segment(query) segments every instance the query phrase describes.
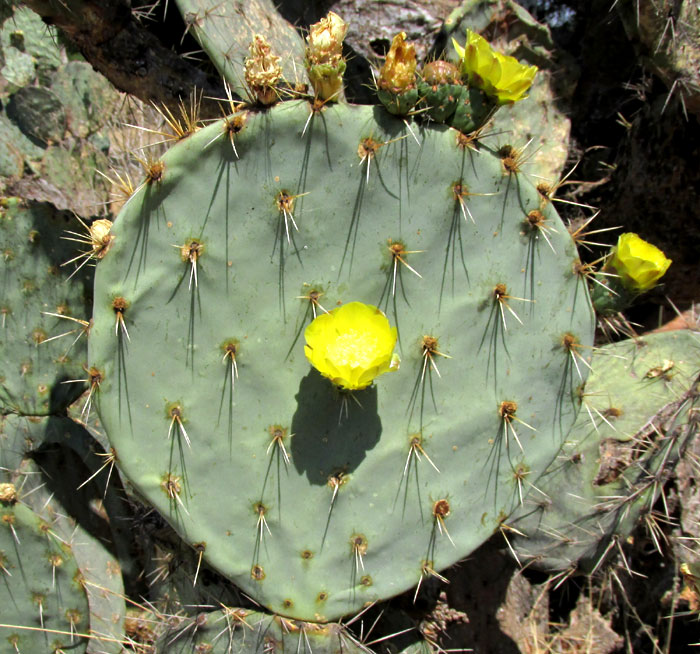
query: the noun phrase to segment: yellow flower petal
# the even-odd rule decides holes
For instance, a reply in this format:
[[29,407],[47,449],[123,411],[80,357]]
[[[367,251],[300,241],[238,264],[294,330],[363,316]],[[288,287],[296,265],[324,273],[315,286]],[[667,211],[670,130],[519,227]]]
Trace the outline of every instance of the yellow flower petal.
[[463,59],[465,54],[465,50],[453,37],[452,40],[453,46],[455,49],[459,58]]
[[380,89],[385,89],[395,93],[401,93],[415,87],[415,73],[417,64],[415,48],[412,44],[406,42],[406,32],[401,32],[394,37],[389,51],[386,56],[384,64],[381,69],[377,84]]
[[643,240],[636,233],[625,233],[619,236],[618,242],[613,251],[609,264],[620,276],[621,282],[626,286],[635,291],[642,292],[651,289],[667,270],[671,262],[659,248]]
[[521,64],[514,58],[495,51],[486,40],[477,33],[467,30],[467,39],[464,49],[453,39],[453,44],[462,61],[461,67],[462,75],[468,78],[470,84],[480,89],[487,95],[493,98],[499,104],[509,104],[523,99],[531,85],[538,68]]
[[393,351],[397,338],[397,329],[391,327],[385,315],[376,307],[358,302],[352,302],[335,309],[329,313],[320,315],[309,324],[305,331],[305,355],[313,367],[339,387],[348,390],[359,390],[370,385],[377,376],[396,368],[392,363]]

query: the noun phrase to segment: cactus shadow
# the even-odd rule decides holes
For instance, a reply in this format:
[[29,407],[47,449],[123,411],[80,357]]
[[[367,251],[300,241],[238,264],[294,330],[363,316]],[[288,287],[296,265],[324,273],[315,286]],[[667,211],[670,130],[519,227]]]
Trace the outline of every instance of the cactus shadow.
[[138,230],[132,245],[132,249],[126,270],[125,279],[129,277],[135,266],[134,281],[134,287],[138,282],[141,275],[146,269],[149,255],[149,237],[155,215],[156,219],[163,218],[159,222],[166,224],[167,220],[162,203],[167,193],[147,183],[143,191],[142,204],[139,210]]
[[330,476],[340,471],[348,475],[361,464],[369,450],[376,446],[382,432],[382,425],[378,412],[376,387],[371,387],[354,393],[352,398],[342,396],[328,380],[313,368],[301,381],[296,395],[297,409],[292,419],[291,458],[298,472],[306,475],[310,483],[316,485],[326,485]]
[[453,296],[455,291],[456,272],[460,263],[468,286],[470,282],[469,275],[464,250],[464,242],[462,236],[462,218],[460,209],[458,203],[455,202],[449,228],[445,251],[438,303],[438,313],[440,312],[445,294],[448,290]]
[[[131,551],[129,530],[133,517],[120,476],[107,456],[106,443],[100,443],[83,427],[67,417],[49,416],[42,430],[41,444],[29,454],[42,473],[31,481],[34,488],[46,487],[45,494],[59,502],[61,508],[71,520],[76,522],[114,556],[119,560],[127,587],[140,587],[137,579],[140,574],[139,566],[135,564]],[[101,506],[109,518],[105,519],[100,511],[95,511],[94,506]],[[49,505],[48,499],[44,507]]]

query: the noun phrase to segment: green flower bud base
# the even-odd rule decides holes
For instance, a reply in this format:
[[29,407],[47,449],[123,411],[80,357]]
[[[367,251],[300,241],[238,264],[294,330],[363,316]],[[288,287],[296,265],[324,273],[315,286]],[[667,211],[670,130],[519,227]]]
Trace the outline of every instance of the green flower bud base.
[[379,88],[377,94],[379,100],[389,113],[400,116],[406,116],[415,106],[418,103],[419,97],[418,89],[414,88],[401,93],[397,93]]
[[420,82],[418,88],[421,99],[420,107],[428,107],[427,114],[432,120],[449,125],[466,134],[473,132],[483,126],[493,115],[497,108],[496,104],[487,97],[481,90],[458,84],[430,84],[426,82]]

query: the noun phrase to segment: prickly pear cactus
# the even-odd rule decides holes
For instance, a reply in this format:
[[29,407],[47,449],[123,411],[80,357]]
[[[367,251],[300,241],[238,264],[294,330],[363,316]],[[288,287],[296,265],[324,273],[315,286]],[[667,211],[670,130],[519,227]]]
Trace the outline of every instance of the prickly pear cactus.
[[[63,410],[84,391],[86,352],[86,338],[80,338],[88,328],[90,311],[92,267],[86,265],[76,272],[73,264],[63,265],[78,256],[78,262],[88,260],[76,254],[74,242],[59,237],[65,227],[74,235],[67,234],[69,239],[83,239],[84,228],[76,219],[52,209],[49,205],[22,201],[18,198],[3,198],[0,202],[0,233],[2,237],[3,274],[0,286],[2,290],[0,304],[0,355],[5,363],[0,373],[0,410],[4,413],[13,412],[29,415],[42,415]],[[83,244],[88,251],[92,251],[89,245]],[[63,338],[53,338],[65,334]]]
[[274,51],[278,54],[286,53],[280,64],[280,73],[291,83],[303,84],[307,79],[304,64],[304,41],[291,24],[283,18],[272,0],[251,0],[246,3],[244,12],[238,2],[211,0],[176,0],[176,4],[181,13],[187,30],[197,39],[225,80],[240,97],[248,97],[248,91],[244,78],[244,62],[249,53],[249,44],[255,35],[259,34],[274,45]]
[[173,651],[173,643],[177,643],[177,652],[196,654],[253,654],[271,651],[306,651],[324,654],[352,654],[371,651],[351,634],[342,624],[336,623],[325,625],[291,620],[244,608],[226,607],[221,610],[200,613],[191,617],[167,616],[147,612],[135,613],[130,619],[130,630],[134,638],[132,642],[150,647],[148,651],[160,654]]
[[0,176],[6,176],[3,185],[26,199],[48,202],[57,208],[75,212],[86,220],[94,216],[107,198],[106,184],[96,169],[106,170],[109,165],[107,155],[111,135],[110,126],[119,108],[120,98],[114,89],[86,61],[77,61],[57,30],[43,22],[41,17],[26,7],[6,5],[0,14],[0,147]]
[[[518,152],[510,147],[496,156],[450,128],[412,127],[374,107],[330,106],[315,110],[306,102],[289,102],[264,111],[244,110],[181,140],[159,161],[151,161],[147,179],[113,224],[111,249],[98,265],[89,353],[93,398],[122,471],[206,560],[270,610],[295,618],[327,621],[415,585],[471,552],[493,532],[521,501],[522,478],[539,474],[554,457],[579,408],[574,391],[586,372],[580,363],[592,341],[593,318],[584,282],[572,272],[577,249],[554,211],[519,170]],[[401,366],[363,390],[343,392],[309,365],[304,353],[304,331],[315,315],[354,301],[382,308],[397,331]]]
[[655,2],[650,0],[639,0],[634,3],[617,3],[616,8],[621,18],[625,31],[640,51],[645,65],[655,72],[669,88],[669,99],[674,93],[679,96],[685,112],[700,113],[700,49],[698,45],[700,37],[700,13],[696,2],[688,0]]
[[[60,417],[29,418],[15,415],[4,416],[0,430],[0,488],[16,488],[16,501],[35,512],[46,540],[68,553],[79,569],[73,581],[81,587],[87,599],[89,611],[83,612],[79,632],[93,634],[87,645],[87,653],[117,654],[122,651],[121,644],[124,634],[125,600],[121,568],[112,551],[125,555],[124,548],[120,546],[119,532],[124,529],[124,511],[118,510],[122,497],[116,497],[113,488],[103,488],[108,471],[104,469],[91,476],[90,471],[70,456],[76,441],[83,442],[91,440],[83,428],[69,419]],[[55,608],[45,604],[42,611],[61,614],[70,607],[71,599],[62,596],[58,587]],[[34,615],[25,614],[17,625],[29,627],[34,626]],[[101,511],[109,511],[110,522],[103,520],[96,509],[99,505]],[[99,486],[97,478],[103,472]]]
[[508,522],[518,531],[511,544],[519,558],[537,567],[563,573],[598,568],[608,553],[635,528],[641,514],[649,515],[670,473],[690,438],[697,434],[698,376],[700,369],[700,343],[695,335],[686,330],[646,335],[643,339],[625,341],[600,347],[593,357],[592,370],[583,393],[584,406],[557,459],[535,484],[536,488]]
[[86,594],[81,584],[81,574],[70,548],[51,532],[51,526],[26,506],[18,502],[12,494],[17,492],[10,484],[0,484],[0,573],[3,578],[5,598],[2,611],[3,633],[3,651],[47,651],[55,652],[64,648],[74,652],[85,652],[87,642],[84,636],[89,610]]
[[447,44],[447,56],[450,61],[459,61],[451,39],[463,43],[467,28],[483,35],[501,51],[514,56],[522,62],[537,65],[540,69],[528,93],[528,99],[502,108],[491,120],[489,132],[505,132],[510,142],[525,143],[534,137],[528,153],[527,172],[538,175],[553,183],[562,176],[567,160],[571,125],[569,108],[579,75],[578,64],[563,50],[556,47],[548,26],[539,22],[524,8],[511,0],[466,0],[446,18],[439,37]]

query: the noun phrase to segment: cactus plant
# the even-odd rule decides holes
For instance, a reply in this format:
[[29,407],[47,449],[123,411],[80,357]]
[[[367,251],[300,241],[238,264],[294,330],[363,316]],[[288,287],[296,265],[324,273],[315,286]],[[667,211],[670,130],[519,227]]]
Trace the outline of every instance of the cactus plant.
[[680,98],[684,111],[698,115],[700,111],[700,51],[698,44],[700,33],[700,19],[697,4],[688,0],[673,3],[666,0],[662,2],[655,2],[648,0],[638,0],[635,4],[619,3],[615,5],[626,32],[640,51],[642,61],[669,87],[669,93],[665,105],[675,95]]
[[[17,503],[10,486],[25,474],[65,470],[65,444],[79,453],[99,480],[118,466],[133,502],[147,501],[166,518],[183,542],[141,542],[152,605],[133,609],[124,624],[119,584],[93,578],[105,595],[89,598],[89,628],[102,634],[87,643],[88,651],[118,651],[121,643],[149,651],[268,651],[273,647],[368,651],[334,620],[414,586],[413,599],[446,567],[464,557],[537,501],[542,473],[577,440],[581,402],[590,411],[598,377],[585,387],[593,344],[594,313],[575,243],[553,209],[551,195],[535,188],[523,170],[524,151],[509,143],[490,148],[484,135],[468,133],[477,122],[452,120],[447,93],[433,93],[430,75],[415,76],[416,58],[401,34],[377,86],[387,108],[345,105],[337,88],[344,64],[338,42],[326,58],[323,27],[308,39],[322,54],[306,52],[316,97],[279,103],[288,86],[273,48],[258,34],[236,80],[246,71],[248,104],[229,101],[231,113],[201,129],[194,114],[172,122],[174,147],[162,157],[144,156],[145,178],[115,221],[93,220],[69,229],[85,250],[60,257],[75,292],[92,283],[87,265],[97,264],[93,309],[75,316],[76,334],[89,331],[89,361],[67,375],[88,390],[80,404],[40,402],[15,378],[5,382],[3,410],[33,417],[3,416],[0,465],[10,471],[0,490],[7,506],[38,504],[47,492],[28,484],[35,496]],[[61,132],[73,121],[81,139],[98,128],[88,107],[71,101],[71,88],[92,88],[76,65],[53,78]],[[681,420],[668,428],[669,457],[650,452],[636,463],[659,478],[686,431]],[[124,561],[124,513],[109,498],[97,506],[109,514],[114,546]],[[478,96],[469,72],[440,63],[431,73]],[[185,15],[194,32],[229,6],[222,3]],[[107,433],[103,460],[95,464],[96,445],[72,417]],[[664,362],[650,368],[665,402],[675,380]],[[16,217],[37,205],[6,200],[3,228],[20,224]],[[27,272],[13,263],[13,245],[5,283],[10,298]],[[33,319],[54,302],[55,283],[42,284],[42,307],[21,310]],[[524,82],[501,97],[484,101],[483,113],[525,94]],[[427,624],[411,651],[431,649],[435,628]],[[262,614],[239,605],[244,593],[273,614]],[[636,488],[649,480],[631,467],[623,476]],[[537,533],[527,557],[549,556]],[[22,250],[20,259],[40,271],[39,258]],[[45,443],[28,461],[24,443]],[[74,557],[115,563],[88,550]],[[58,525],[60,509],[48,503],[49,519]],[[211,566],[223,576],[205,585]],[[430,119],[410,113],[414,105],[427,110]],[[516,77],[535,73],[518,65]],[[564,552],[568,560],[592,554]],[[42,361],[41,374],[56,377]],[[42,256],[57,258],[48,245]],[[607,381],[620,371],[601,372]]]
[[287,619],[244,608],[226,607],[220,610],[200,613],[190,617],[170,616],[147,610],[139,612],[133,611],[128,624],[135,646],[146,648],[155,654],[177,651],[186,654],[252,654],[271,651],[319,652],[323,654],[352,654],[371,651],[351,634],[342,624],[332,623],[324,625]]
[[[81,426],[66,418],[51,417],[39,419],[10,415],[4,418],[0,435],[0,486],[16,488],[16,502],[35,512],[46,538],[70,554],[79,570],[75,580],[83,590],[88,604],[79,631],[94,635],[87,642],[87,653],[120,653],[124,630],[125,607],[122,569],[114,553],[119,552],[121,560],[129,560],[124,547],[124,512],[118,505],[121,500],[115,496],[114,487],[103,485],[106,478],[97,480],[69,453],[91,440]],[[108,512],[112,522],[109,526],[95,511],[98,501],[101,511]],[[58,606],[68,607],[69,600],[57,595]],[[24,614],[23,621],[15,624],[30,625],[29,615]],[[56,612],[45,604],[44,612]]]
[[99,206],[107,200],[106,185],[95,169],[107,167],[106,151],[110,147],[106,129],[113,117],[119,98],[114,89],[84,61],[65,61],[73,55],[64,45],[56,30],[43,23],[40,17],[25,7],[11,7],[0,27],[0,56],[6,63],[0,70],[0,95],[4,99],[0,117],[0,174],[9,177],[3,183],[4,192],[30,199],[49,202],[59,209],[73,210],[86,220],[99,213]]
[[[320,110],[301,100],[262,110],[247,109],[186,137],[153,165],[146,181],[114,223],[112,249],[98,264],[89,365],[99,379],[93,398],[123,473],[153,503],[192,546],[204,547],[204,559],[270,609],[299,619],[330,620],[409,587],[464,556],[486,539],[520,501],[518,477],[539,474],[554,456],[578,409],[573,391],[580,381],[574,365],[592,343],[592,314],[583,280],[574,273],[575,245],[552,209],[520,171],[513,148],[502,158],[443,127],[420,127],[418,145],[403,122],[371,107],[327,105]],[[308,366],[301,337],[313,316],[353,301],[380,307],[397,333],[401,368],[360,391],[336,386]],[[534,211],[548,227],[549,246],[527,216]],[[228,499],[212,504],[211,493]]]
[[[45,415],[65,408],[83,392],[87,354],[85,338],[79,338],[88,328],[91,298],[91,268],[85,265],[76,273],[72,263],[67,267],[65,263],[76,257],[74,243],[58,237],[64,227],[78,235],[69,238],[89,238],[80,236],[85,230],[78,220],[53,210],[49,205],[22,201],[18,198],[5,198],[0,209],[0,231],[3,235],[3,252],[2,305],[0,309],[0,328],[3,333],[0,349],[4,361],[8,361],[0,374],[0,404],[2,413],[14,412],[29,415]],[[67,337],[56,339],[63,332]],[[71,284],[65,281],[72,276]]]
[[527,10],[512,0],[466,0],[446,18],[438,42],[445,45],[449,62],[457,62],[460,57],[452,39],[462,45],[466,30],[470,29],[485,36],[500,50],[540,69],[529,92],[529,99],[502,108],[493,118],[488,131],[507,133],[509,142],[524,143],[533,138],[529,152],[527,171],[553,183],[560,178],[567,160],[571,125],[569,109],[579,72],[577,62],[565,51],[557,47],[548,26],[538,22]]
[[9,7],[1,18],[0,37],[0,48],[3,54],[3,65],[0,69],[0,75],[8,81],[8,87],[3,89],[3,93],[12,92],[31,83],[36,76],[45,79],[51,70],[59,67],[61,60],[59,50],[56,44],[59,36],[56,30],[44,24],[39,16],[26,7]]
[[85,652],[87,642],[84,636],[89,609],[85,592],[81,584],[81,573],[69,547],[51,532],[51,527],[29,508],[16,500],[16,490],[11,484],[3,483],[0,487],[0,569],[7,594],[11,601],[4,601],[2,615],[4,648],[8,651],[54,651],[70,647],[72,651]]
[[254,36],[259,35],[275,45],[274,50],[278,55],[285,53],[284,59],[281,63],[280,72],[292,85],[296,83],[303,85],[306,81],[306,71],[304,65],[304,42],[292,25],[281,16],[274,3],[269,0],[255,0],[247,4],[244,13],[236,2],[208,0],[176,0],[176,4],[182,15],[187,29],[199,42],[223,77],[239,97],[248,98],[248,92],[244,79],[245,61],[249,53],[249,45]]

